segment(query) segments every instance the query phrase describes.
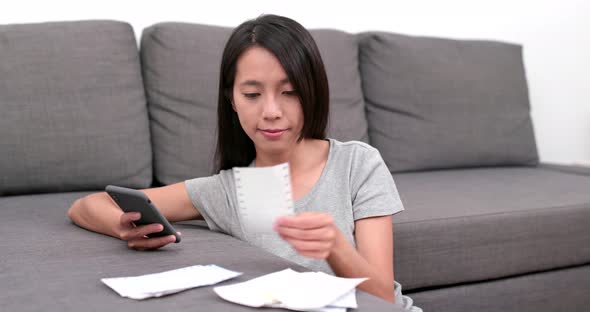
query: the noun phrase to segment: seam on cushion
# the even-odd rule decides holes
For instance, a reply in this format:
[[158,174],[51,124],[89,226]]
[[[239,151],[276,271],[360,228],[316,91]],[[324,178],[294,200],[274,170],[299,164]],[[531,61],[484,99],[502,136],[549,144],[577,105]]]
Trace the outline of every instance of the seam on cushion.
[[556,272],[573,269],[582,268],[590,266],[590,262],[583,263],[569,266],[567,266],[550,268],[545,270],[541,270],[526,272],[527,273],[516,274],[493,278],[480,280],[462,282],[446,284],[443,284],[435,286],[430,286],[408,289],[407,294],[417,293],[427,291],[445,290],[444,289],[482,284],[497,282],[513,279],[531,277],[540,274]]
[[431,219],[415,221],[410,221],[394,222],[394,224],[397,224],[424,223],[435,221],[444,220],[451,220],[456,219],[473,218],[484,217],[500,215],[523,214],[533,211],[539,212],[540,211],[545,211],[551,209],[569,209],[567,208],[577,209],[586,207],[590,210],[590,201],[585,203],[572,205],[558,206],[553,206],[545,208],[538,208],[530,209],[508,212],[502,212],[482,214],[475,215],[461,216]]
[[579,176],[590,177],[590,167],[577,166],[573,166],[554,164],[542,163],[538,165],[538,169],[555,173],[555,172],[565,174],[569,174]]

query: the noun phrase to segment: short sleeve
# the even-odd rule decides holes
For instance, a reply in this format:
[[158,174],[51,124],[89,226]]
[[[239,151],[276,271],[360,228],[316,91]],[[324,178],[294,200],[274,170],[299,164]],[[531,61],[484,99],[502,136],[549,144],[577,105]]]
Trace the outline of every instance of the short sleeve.
[[231,235],[231,221],[233,217],[232,209],[229,200],[228,193],[222,182],[221,174],[211,176],[185,180],[185,186],[189,196],[194,206],[204,218],[208,226],[211,230],[225,233]]
[[371,217],[391,215],[404,210],[404,208],[396,187],[395,183],[389,171],[378,150],[370,146],[366,146],[363,151],[353,162],[353,167],[351,173],[351,185],[353,208],[353,216],[355,221],[361,219]]

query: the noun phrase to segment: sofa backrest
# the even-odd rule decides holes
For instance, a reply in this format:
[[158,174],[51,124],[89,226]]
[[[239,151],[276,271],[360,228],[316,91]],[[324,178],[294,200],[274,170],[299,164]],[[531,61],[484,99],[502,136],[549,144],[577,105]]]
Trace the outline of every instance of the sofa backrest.
[[[154,176],[161,183],[168,184],[196,177],[210,175],[213,171],[216,136],[216,112],[219,74],[222,52],[233,28],[183,23],[159,23],[144,30],[141,42],[141,59],[146,92],[148,98],[152,138],[154,153]],[[310,30],[316,41],[325,64],[329,81],[330,93],[330,119],[328,135],[339,140],[359,140],[367,142],[367,127],[358,64],[358,44],[354,35],[334,30]]]
[[361,78],[367,109],[370,143],[379,149],[390,170],[395,172],[450,168],[514,165],[535,165],[538,161],[537,152],[531,119],[527,85],[522,56],[522,46],[494,41],[462,40],[409,36],[380,32],[359,33]]
[[132,28],[126,23],[110,21],[85,21],[11,25],[0,25],[0,195],[40,192],[67,191],[102,188],[108,183],[137,187],[150,186],[152,175],[151,150],[145,97],[142,83],[137,45]]
[[[0,26],[0,149],[0,195],[24,193],[102,189],[107,183],[139,188],[152,186],[152,173],[159,183],[168,184],[212,173],[216,134],[216,113],[219,72],[222,50],[233,28],[183,23],[159,23],[145,29],[141,39],[141,64],[132,28],[126,23],[110,21],[82,21]],[[377,147],[392,172],[483,166],[536,164],[538,160],[529,108],[528,93],[520,45],[499,42],[416,37],[379,32],[368,32],[355,35],[335,30],[311,30],[325,63],[329,81],[331,108],[328,136],[341,140],[362,140]]]

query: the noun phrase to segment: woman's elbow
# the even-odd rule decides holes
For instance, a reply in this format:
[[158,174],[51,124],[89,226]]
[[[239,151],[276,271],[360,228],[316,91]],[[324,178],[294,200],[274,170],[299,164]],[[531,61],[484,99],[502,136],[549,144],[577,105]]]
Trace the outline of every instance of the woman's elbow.
[[375,295],[383,299],[392,303],[396,303],[394,302],[399,299],[395,297],[395,291],[394,282],[390,283],[385,281],[379,281],[375,290]]
[[72,221],[75,223],[77,223],[76,221],[79,214],[79,212],[83,203],[84,197],[77,199],[70,207],[68,210],[67,215],[70,219]]
[[374,279],[370,279],[362,283],[359,287],[360,289],[389,302],[394,303],[399,299],[395,297],[395,292],[394,283],[389,284],[382,280],[376,278]]
[[398,298],[395,298],[395,292],[394,287],[385,287],[380,295],[381,298],[392,303],[395,303]]

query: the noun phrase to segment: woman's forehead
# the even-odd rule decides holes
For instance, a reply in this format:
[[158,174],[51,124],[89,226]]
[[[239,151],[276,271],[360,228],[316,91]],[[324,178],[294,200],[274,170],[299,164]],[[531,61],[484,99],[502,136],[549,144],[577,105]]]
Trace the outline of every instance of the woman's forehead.
[[236,75],[235,80],[238,85],[249,85],[254,86],[272,83],[273,84],[287,84],[290,82],[284,68],[274,54],[267,49],[259,46],[254,46],[245,50],[238,59],[236,69]]

